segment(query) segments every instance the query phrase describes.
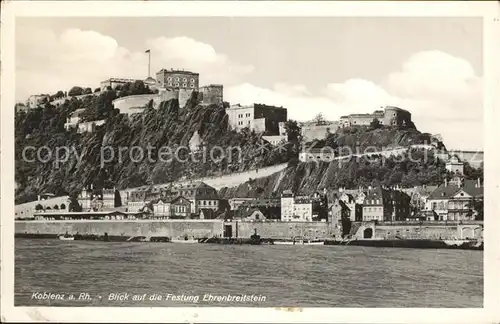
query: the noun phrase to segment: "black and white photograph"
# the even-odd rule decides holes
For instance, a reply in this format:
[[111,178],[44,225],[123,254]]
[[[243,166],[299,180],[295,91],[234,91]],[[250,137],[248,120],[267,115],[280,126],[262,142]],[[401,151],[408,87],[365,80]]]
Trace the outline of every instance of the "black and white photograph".
[[[2,209],[8,200],[10,214],[2,210],[2,232],[3,250],[12,249],[13,260],[2,259],[2,286],[6,286],[6,261],[12,269],[12,307],[50,308],[53,315],[64,309],[69,319],[73,308],[151,309],[218,308],[220,313],[238,306],[249,313],[264,307],[294,313],[310,308],[331,309],[409,308],[429,309],[485,309],[485,226],[499,211],[488,190],[500,184],[495,170],[484,173],[495,153],[486,152],[487,130],[493,114],[485,115],[485,16],[444,16],[366,15],[287,15],[175,14],[157,11],[156,16],[125,15],[116,14],[15,15],[10,86],[2,80]],[[102,2],[103,13],[118,7]],[[40,313],[31,313],[31,320],[44,320]]]

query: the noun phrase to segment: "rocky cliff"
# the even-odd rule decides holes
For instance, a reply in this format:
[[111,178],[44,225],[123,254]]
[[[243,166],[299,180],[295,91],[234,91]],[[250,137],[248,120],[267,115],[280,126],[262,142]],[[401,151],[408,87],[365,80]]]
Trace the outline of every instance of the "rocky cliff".
[[[143,113],[129,116],[119,114],[115,111],[105,112],[108,116],[106,124],[91,133],[78,134],[75,130],[65,131],[64,126],[66,118],[73,111],[81,107],[81,103],[73,101],[58,108],[48,105],[30,112],[16,115],[16,180],[18,187],[16,191],[16,202],[31,200],[42,192],[51,192],[57,195],[74,192],[92,183],[97,186],[124,188],[171,181],[188,177],[201,177],[251,169],[286,162],[286,155],[275,151],[260,151],[261,136],[249,131],[237,133],[228,129],[228,118],[222,105],[198,105],[194,95],[184,108],[180,109],[176,99],[162,103],[158,109],[147,108]],[[204,145],[201,149],[207,154],[190,155],[188,142],[197,130]],[[23,158],[23,151],[27,146],[38,150],[42,146],[49,148],[41,150],[39,159],[33,150],[27,152],[28,159]],[[99,106],[89,106],[86,110],[97,111],[104,108]],[[175,158],[169,161],[176,153],[180,159]],[[56,163],[56,156],[60,157],[60,162]]]

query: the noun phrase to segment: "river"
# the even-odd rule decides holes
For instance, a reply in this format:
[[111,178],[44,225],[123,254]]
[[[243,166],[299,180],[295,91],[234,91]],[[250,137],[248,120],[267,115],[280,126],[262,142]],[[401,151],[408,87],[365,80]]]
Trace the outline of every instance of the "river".
[[[265,246],[151,243],[133,243],[15,239],[15,306],[185,306],[326,307],[483,307],[483,251],[385,248],[342,246]],[[229,296],[254,295],[254,302],[216,301],[215,296]],[[118,301],[108,300],[110,293],[129,293],[128,300]],[[43,293],[65,294],[62,300],[43,300]],[[176,301],[167,294],[191,296],[192,300]],[[69,294],[75,294],[75,300],[69,300]],[[131,300],[136,295],[145,300]],[[79,293],[88,293],[90,297],[80,296]]]

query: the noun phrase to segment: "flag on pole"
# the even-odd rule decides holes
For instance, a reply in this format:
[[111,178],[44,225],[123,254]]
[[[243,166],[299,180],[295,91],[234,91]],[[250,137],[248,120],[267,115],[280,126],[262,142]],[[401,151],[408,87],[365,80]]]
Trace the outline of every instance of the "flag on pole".
[[150,53],[150,49],[149,49],[144,52],[146,53]]

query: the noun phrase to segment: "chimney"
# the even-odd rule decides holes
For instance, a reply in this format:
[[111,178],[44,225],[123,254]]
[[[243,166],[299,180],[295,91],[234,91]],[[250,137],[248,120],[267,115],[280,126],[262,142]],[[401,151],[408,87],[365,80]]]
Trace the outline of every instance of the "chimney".
[[41,196],[39,195],[37,195],[37,201],[40,201],[41,200]]
[[446,177],[445,179],[444,186],[447,187],[448,181]]
[[481,181],[479,177],[477,180],[477,187],[480,188],[481,186]]

